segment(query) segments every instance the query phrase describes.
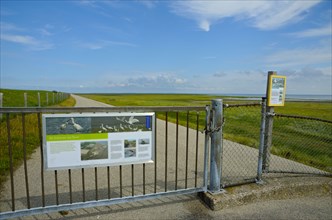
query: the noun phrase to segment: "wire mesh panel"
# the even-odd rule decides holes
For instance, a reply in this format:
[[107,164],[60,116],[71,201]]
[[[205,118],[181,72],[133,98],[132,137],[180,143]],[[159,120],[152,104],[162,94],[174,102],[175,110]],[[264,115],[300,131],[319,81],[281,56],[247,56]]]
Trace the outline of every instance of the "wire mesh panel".
[[257,163],[259,142],[260,128],[261,108],[261,104],[247,104],[243,105],[226,105],[224,108],[224,121],[223,134],[224,138],[223,145],[222,179],[222,183],[223,187],[245,183],[254,181],[257,175]]
[[272,146],[270,160],[269,172],[307,173],[316,174],[328,174],[332,172],[332,121],[323,120],[306,117],[277,114],[273,119]]

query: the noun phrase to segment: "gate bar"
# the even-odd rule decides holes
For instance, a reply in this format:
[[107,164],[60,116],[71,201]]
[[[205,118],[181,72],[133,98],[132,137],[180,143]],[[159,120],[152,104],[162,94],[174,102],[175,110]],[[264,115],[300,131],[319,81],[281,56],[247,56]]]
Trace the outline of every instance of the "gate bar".
[[12,149],[11,137],[10,130],[10,116],[8,112],[7,114],[7,125],[8,143],[8,152],[9,156],[10,170],[11,190],[12,207],[12,211],[15,211],[15,197],[14,188],[13,167]]
[[27,161],[26,143],[26,132],[25,119],[25,115],[26,114],[22,113],[22,121],[23,143],[23,147],[24,165],[24,170],[25,176],[26,190],[27,200],[27,204],[28,210],[31,207],[30,204],[29,185],[28,178]]
[[178,190],[174,191],[162,192],[150,194],[136,196],[134,197],[130,196],[119,198],[115,198],[110,200],[106,199],[95,201],[80,202],[69,204],[54,205],[43,207],[34,208],[7,212],[0,213],[0,219],[5,219],[24,216],[40,214],[46,214],[50,212],[53,212],[67,210],[71,210],[83,208],[88,208],[102,206],[107,206],[111,205],[124,203],[129,202],[133,202],[151,199],[156,199],[165,196],[170,196],[179,195],[190,194],[202,192],[206,189],[203,187],[199,188],[194,188]]

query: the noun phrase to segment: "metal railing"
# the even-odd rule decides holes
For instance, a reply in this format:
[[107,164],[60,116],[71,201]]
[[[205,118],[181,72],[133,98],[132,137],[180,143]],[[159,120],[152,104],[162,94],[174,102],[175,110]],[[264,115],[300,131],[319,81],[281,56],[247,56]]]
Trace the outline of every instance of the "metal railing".
[[[207,160],[208,162],[207,136],[199,132],[201,127],[200,122],[205,121],[208,108],[200,106],[191,106],[187,107],[116,107],[72,108],[0,108],[0,112],[6,119],[0,124],[1,134],[0,144],[1,150],[1,162],[4,170],[8,170],[10,180],[6,181],[2,178],[3,191],[1,195],[0,218],[16,217],[48,212],[114,204],[145,199],[158,198],[156,197],[207,191]],[[156,130],[155,137],[154,163],[99,167],[48,171],[43,168],[44,161],[43,154],[41,115],[45,113],[84,113],[86,112],[92,113],[107,112],[156,112],[163,120],[155,119]],[[180,123],[180,118],[184,119],[184,127]],[[17,114],[14,118],[10,114]]]

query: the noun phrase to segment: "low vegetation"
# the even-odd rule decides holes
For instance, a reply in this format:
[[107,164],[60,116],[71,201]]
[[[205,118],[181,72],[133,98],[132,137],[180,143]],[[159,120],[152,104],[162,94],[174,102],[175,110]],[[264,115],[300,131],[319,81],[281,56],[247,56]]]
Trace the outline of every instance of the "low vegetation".
[[[24,154],[24,149],[26,150],[27,159],[36,149],[40,144],[38,125],[38,114],[25,114],[24,116],[21,114],[11,114],[9,122],[10,126],[11,147],[12,151],[12,161],[14,169],[18,167],[23,162]],[[8,134],[6,114],[4,114],[1,122],[0,123],[0,147],[0,187],[7,177],[10,171],[10,161],[8,143]],[[0,90],[5,94],[4,97],[9,97],[7,96],[12,95],[12,97],[5,100],[10,100],[10,102],[5,102],[5,106],[9,106],[14,107],[15,103],[19,103],[22,98],[23,101],[23,91],[7,90]],[[52,105],[52,107],[56,107],[75,106],[75,100],[70,95],[70,97],[57,105]],[[24,117],[25,125],[26,138],[24,147],[23,134],[23,130],[22,117]],[[37,97],[36,93],[41,91],[28,91],[26,92],[32,96],[30,97]]]
[[[324,170],[331,171],[332,165],[332,152],[331,148],[332,140],[332,123],[317,122],[311,120],[280,118],[275,118],[273,134],[273,144],[272,153],[277,155],[295,160]],[[86,94],[85,97],[89,98],[116,106],[202,106],[209,105],[212,99],[219,98],[223,98],[225,104],[258,103],[259,101],[240,100],[228,97],[204,95],[176,94],[103,94],[105,95]],[[225,139],[237,142],[251,147],[258,148],[259,144],[261,112],[261,106],[249,107],[229,107],[224,110],[225,118],[224,135]],[[332,106],[332,102],[286,102],[285,107],[275,107],[275,112],[285,114],[303,116],[307,116],[332,121],[332,116],[331,112]],[[205,126],[205,112],[190,112],[189,117],[189,127],[196,128],[197,113],[199,115],[199,128],[202,132]],[[186,126],[187,115],[185,111],[179,114],[179,124]],[[176,113],[168,113],[168,120],[172,122],[176,121]],[[157,113],[158,118],[165,119],[165,113]]]

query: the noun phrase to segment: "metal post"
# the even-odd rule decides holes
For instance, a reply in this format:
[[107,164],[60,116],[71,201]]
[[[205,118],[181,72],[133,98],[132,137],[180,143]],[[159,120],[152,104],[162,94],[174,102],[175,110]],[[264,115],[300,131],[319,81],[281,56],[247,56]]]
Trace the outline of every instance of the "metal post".
[[262,97],[262,101],[261,118],[260,136],[259,154],[258,159],[257,177],[256,181],[257,183],[261,183],[262,181],[262,174],[263,156],[264,146],[265,128],[266,110],[266,98],[264,97]]
[[27,93],[24,93],[24,107],[27,107],[28,106],[27,101]]
[[205,192],[207,191],[208,177],[208,163],[209,145],[210,141],[209,143],[210,138],[209,137],[208,128],[210,125],[210,107],[208,104],[206,107],[205,127],[205,136],[204,153],[204,174],[203,183]]
[[37,95],[38,99],[38,107],[41,107],[41,103],[40,94],[38,91]]
[[50,105],[48,103],[48,93],[46,93],[46,106]]
[[214,99],[216,100],[212,100],[212,121],[210,130],[211,134],[211,143],[210,166],[210,182],[209,191],[212,193],[217,193],[221,191],[221,185],[222,163],[222,131],[223,107],[223,103],[222,99]]
[[[270,155],[272,143],[272,137],[273,121],[273,117],[270,116],[274,113],[274,107],[267,106],[266,109],[266,113],[267,119],[266,117],[265,133],[264,142],[263,161],[263,170],[264,172],[268,172],[269,171],[270,159]],[[266,96],[268,99],[268,90],[270,86],[269,83],[269,79],[270,75],[277,75],[277,72],[271,71],[268,72],[267,85]]]
[[55,93],[53,91],[53,105],[55,101]]

